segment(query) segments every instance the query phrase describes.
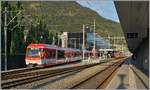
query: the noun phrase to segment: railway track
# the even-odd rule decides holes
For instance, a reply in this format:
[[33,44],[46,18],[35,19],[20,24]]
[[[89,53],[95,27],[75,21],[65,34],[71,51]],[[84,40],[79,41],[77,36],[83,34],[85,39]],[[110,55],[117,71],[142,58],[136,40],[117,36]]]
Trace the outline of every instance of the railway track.
[[[21,85],[29,83],[40,80],[53,77],[54,76],[63,75],[61,74],[71,73],[73,72],[82,70],[86,68],[89,68],[96,65],[100,64],[102,63],[94,63],[96,64],[91,64],[80,66],[71,67],[67,68],[69,67],[65,68],[60,68],[56,70],[57,69],[50,70],[40,71],[28,72],[24,73],[14,74],[14,78],[13,79],[11,78],[10,80],[10,78],[6,80],[2,80],[1,85],[2,89],[6,89]],[[101,62],[104,63],[108,63],[106,62]],[[108,62],[114,61],[112,60]]]
[[81,66],[73,67],[69,68],[65,68],[56,70],[50,70],[39,72],[41,71],[37,72],[33,72],[24,74],[21,74],[27,76],[25,77],[13,79],[5,80],[4,79],[1,83],[2,89],[6,89],[20,85],[36,81],[43,79],[49,78],[55,76],[63,74],[72,72],[80,70],[91,67],[99,64],[97,63],[98,64],[93,64]]
[[37,67],[25,68],[16,70],[12,70],[7,72],[2,72],[1,75],[2,78],[0,79],[5,80],[12,79],[22,77],[28,76],[23,73],[26,73],[32,71],[43,69],[44,69],[57,66],[60,65],[61,66],[69,64],[73,64],[78,63],[80,62],[78,61],[74,62],[71,62],[58,64],[54,64],[47,67]]
[[[6,72],[2,72],[1,75],[1,80],[5,80],[14,79],[18,78],[25,77],[33,75],[41,74],[44,72],[38,72],[38,70],[42,70],[53,67],[57,66],[61,65],[60,66],[66,65],[70,64],[69,65],[78,63],[80,62],[76,61],[74,62],[70,62],[63,64],[58,64],[60,65],[56,64],[58,65],[52,65],[48,67],[39,67],[27,68],[16,70],[14,70]],[[106,60],[101,62],[101,63],[105,63],[109,61],[112,61],[114,59],[110,60]],[[53,70],[52,72],[54,72]]]
[[109,67],[108,67],[101,71],[90,77],[85,80],[81,81],[78,83],[70,87],[70,89],[102,89],[103,85],[106,84],[107,79],[109,79],[115,72],[123,62],[124,61],[119,61],[113,64]]

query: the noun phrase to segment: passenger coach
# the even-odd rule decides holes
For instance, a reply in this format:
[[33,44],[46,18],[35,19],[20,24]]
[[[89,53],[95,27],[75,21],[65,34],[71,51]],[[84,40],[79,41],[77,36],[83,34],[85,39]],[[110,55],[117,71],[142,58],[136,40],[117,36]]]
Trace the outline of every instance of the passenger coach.
[[51,64],[59,63],[63,63],[68,62],[80,60],[82,59],[82,55],[80,50],[76,49],[66,48],[61,48],[57,46],[53,45],[45,44],[30,44],[27,48],[26,53],[26,57],[25,62],[26,60],[26,65],[35,64],[40,65],[47,66]]

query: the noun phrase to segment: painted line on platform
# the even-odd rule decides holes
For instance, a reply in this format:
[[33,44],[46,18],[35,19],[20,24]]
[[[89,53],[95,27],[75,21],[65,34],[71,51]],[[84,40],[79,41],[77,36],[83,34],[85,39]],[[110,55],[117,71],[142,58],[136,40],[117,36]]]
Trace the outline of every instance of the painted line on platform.
[[135,75],[131,68],[132,68],[131,61],[130,62],[131,58],[129,61],[129,89],[136,89],[137,88],[135,79]]

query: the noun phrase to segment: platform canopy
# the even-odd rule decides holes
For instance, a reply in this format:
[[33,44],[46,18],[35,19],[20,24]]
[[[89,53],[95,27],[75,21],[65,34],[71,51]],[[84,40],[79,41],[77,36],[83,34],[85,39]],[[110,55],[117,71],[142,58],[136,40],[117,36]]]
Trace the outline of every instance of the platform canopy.
[[129,50],[132,52],[137,49],[140,44],[140,42],[141,44],[144,38],[148,38],[149,28],[148,29],[149,25],[149,2],[148,0],[146,1],[142,0],[144,1],[114,1],[115,5],[118,15],[120,21],[124,34],[125,37],[128,45]]
[[114,51],[114,49],[99,49],[99,51]]

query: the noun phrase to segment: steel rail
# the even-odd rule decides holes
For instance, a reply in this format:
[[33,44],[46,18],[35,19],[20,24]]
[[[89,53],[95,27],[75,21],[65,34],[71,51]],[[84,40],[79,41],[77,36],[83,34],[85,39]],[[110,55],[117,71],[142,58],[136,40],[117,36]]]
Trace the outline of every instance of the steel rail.
[[53,73],[48,72],[50,71],[40,72],[36,75],[33,75],[33,77],[31,72],[29,77],[28,75],[27,77],[14,80],[5,82],[2,82],[1,85],[2,89],[6,89],[20,85],[32,82],[39,80],[41,80],[47,78],[48,78],[59,75],[71,72],[84,69],[87,68],[89,68],[95,65],[99,65],[97,64],[91,64],[93,65],[89,65],[74,67],[66,69],[61,69]]
[[[108,67],[107,67],[104,69],[100,71],[88,78],[84,80],[79,82],[79,83],[76,84],[69,88],[72,89],[96,89],[100,88],[100,86],[114,73],[112,72],[116,72],[115,71],[123,62],[124,61],[119,61],[117,62],[116,62]],[[86,86],[89,85],[93,85],[91,84],[95,83],[94,87],[87,88]],[[99,79],[97,82],[97,78],[95,77],[99,77]],[[101,76],[103,77],[100,77]]]

